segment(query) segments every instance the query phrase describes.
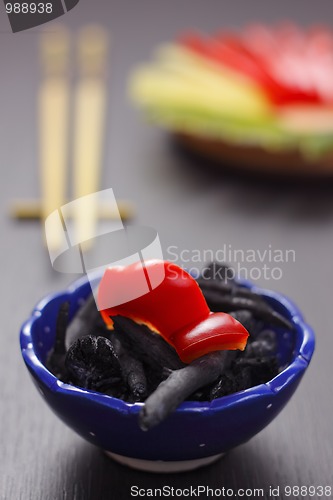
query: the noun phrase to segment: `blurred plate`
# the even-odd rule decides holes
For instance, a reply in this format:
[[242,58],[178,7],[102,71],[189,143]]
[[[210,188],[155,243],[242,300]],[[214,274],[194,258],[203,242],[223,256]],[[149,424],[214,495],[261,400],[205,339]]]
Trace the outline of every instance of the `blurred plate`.
[[298,150],[280,151],[272,152],[253,145],[244,145],[228,143],[221,140],[179,132],[175,132],[174,135],[176,142],[187,150],[207,159],[212,160],[217,164],[224,166],[230,166],[251,172],[263,174],[271,174],[292,177],[308,177],[333,178],[333,152],[315,161],[306,161]]

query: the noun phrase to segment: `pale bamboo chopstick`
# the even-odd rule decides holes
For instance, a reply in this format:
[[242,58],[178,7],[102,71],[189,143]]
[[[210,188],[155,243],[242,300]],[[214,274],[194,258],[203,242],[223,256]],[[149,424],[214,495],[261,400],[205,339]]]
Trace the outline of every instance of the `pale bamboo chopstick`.
[[[63,27],[57,26],[54,31],[42,34],[40,43],[42,68],[44,75],[38,94],[39,128],[39,152],[41,195],[41,213],[43,221],[52,212],[62,206],[66,200],[66,175],[68,143],[69,82],[68,78],[70,41],[68,31]],[[59,229],[55,228],[48,237],[48,245],[51,250],[56,249],[60,246],[63,237]]]
[[[118,219],[119,214],[122,220],[132,219],[135,214],[135,208],[132,202],[125,200],[118,200],[117,202],[118,210],[114,210],[114,208],[107,200],[99,202],[98,207],[98,218],[103,219]],[[27,200],[15,200],[10,207],[10,213],[12,217],[19,219],[25,220],[40,219],[42,215],[41,208],[41,204],[40,200],[34,199],[29,199]],[[72,218],[74,215],[70,210],[67,215]]]
[[[106,89],[105,72],[108,48],[108,35],[100,26],[86,26],[80,32],[78,38],[78,57],[80,73],[80,79],[77,85],[75,93],[74,134],[73,171],[74,199],[79,198],[88,194],[97,192],[100,188],[100,182],[102,158],[103,140],[105,125],[106,97]],[[80,208],[74,215],[76,241],[83,243],[85,250],[91,245],[95,234],[98,212],[98,206],[95,198],[91,197],[84,205],[84,209]]]

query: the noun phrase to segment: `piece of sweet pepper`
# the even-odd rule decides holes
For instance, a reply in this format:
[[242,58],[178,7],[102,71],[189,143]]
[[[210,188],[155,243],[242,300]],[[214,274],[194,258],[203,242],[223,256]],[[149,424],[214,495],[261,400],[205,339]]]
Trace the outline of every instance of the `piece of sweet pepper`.
[[[178,266],[172,263],[159,260],[148,260],[143,263],[139,262],[125,266],[117,266],[106,269],[99,286],[98,297],[98,305],[102,316],[106,324],[112,329],[113,323],[111,317],[118,315],[126,316],[138,322],[148,324],[161,334],[165,340],[175,348],[181,360],[187,363],[209,352],[220,350],[244,349],[249,335],[246,329],[240,323],[227,313],[212,313],[209,308],[198,284],[188,273]],[[122,297],[127,295],[123,293],[129,286],[132,292],[133,299],[120,303]],[[154,283],[158,283],[162,272],[165,276],[158,286],[154,287]],[[145,290],[141,284],[146,281],[147,289],[146,293],[141,293]]]

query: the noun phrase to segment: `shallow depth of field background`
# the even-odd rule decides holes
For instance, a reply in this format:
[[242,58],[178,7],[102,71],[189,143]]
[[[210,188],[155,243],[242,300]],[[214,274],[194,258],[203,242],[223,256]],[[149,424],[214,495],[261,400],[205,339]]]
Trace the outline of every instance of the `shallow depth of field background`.
[[[158,487],[167,484],[183,487],[193,484],[226,485],[235,488],[258,487],[268,489],[269,485],[325,485],[332,481],[331,466],[333,456],[331,360],[333,350],[332,319],[333,182],[316,183],[284,182],[208,168],[205,162],[180,154],[166,133],[150,124],[128,98],[127,87],[128,78],[137,64],[149,60],[156,45],[174,38],[184,29],[193,27],[208,33],[221,28],[239,28],[251,21],[272,23],[289,19],[302,24],[325,23],[333,28],[333,4],[328,1],[319,2],[296,0],[292,2],[202,0],[152,1],[82,0],[62,21],[74,34],[86,23],[96,22],[110,30],[112,42],[108,71],[109,90],[102,187],[112,187],[118,199],[130,199],[136,206],[136,219],[132,222],[154,227],[158,231],[166,259],[170,257],[170,245],[173,253],[196,250],[202,255],[206,249],[216,252],[226,245],[233,249],[253,249],[261,252],[268,248],[294,251],[295,259],[280,264],[282,275],[280,280],[258,278],[257,285],[280,291],[291,297],[301,309],[317,334],[317,349],[311,365],[298,391],[286,409],[271,425],[249,443],[231,453],[222,461],[198,472],[165,477],[131,471],[113,463],[66,428],[46,407],[30,380],[19,354],[18,339],[19,328],[36,302],[46,293],[64,288],[74,277],[54,273],[43,245],[42,228],[38,222],[17,222],[8,217],[8,208],[12,200],[39,197],[36,98],[40,74],[38,58],[39,29],[12,35],[4,9],[0,5],[0,102],[1,308],[0,391],[1,395],[0,438],[2,453],[0,499],[48,499],[129,498],[129,484]],[[244,261],[243,267],[250,269],[252,264]],[[75,83],[74,69],[71,82]]]

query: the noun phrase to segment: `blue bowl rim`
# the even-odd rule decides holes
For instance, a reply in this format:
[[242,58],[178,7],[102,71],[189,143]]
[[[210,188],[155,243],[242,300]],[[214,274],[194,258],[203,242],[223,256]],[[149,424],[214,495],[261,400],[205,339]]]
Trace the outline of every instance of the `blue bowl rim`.
[[[185,401],[174,411],[177,413],[196,412],[203,409],[218,411],[242,402],[246,399],[263,396],[277,397],[285,388],[294,382],[309,364],[315,348],[315,336],[313,330],[304,320],[302,313],[294,303],[284,295],[274,291],[258,287],[247,280],[236,280],[241,285],[247,287],[259,294],[278,302],[288,310],[291,321],[296,328],[296,340],[299,346],[298,351],[294,353],[294,360],[276,376],[267,383],[255,386],[245,390],[210,401],[201,402],[193,401]],[[28,368],[38,380],[42,382],[51,392],[74,397],[88,398],[99,404],[107,406],[122,413],[138,413],[142,407],[144,403],[128,403],[122,400],[100,393],[84,389],[62,382],[53,375],[38,358],[35,352],[32,337],[32,331],[37,325],[38,318],[42,316],[45,307],[65,294],[72,295],[89,282],[86,276],[76,280],[66,289],[56,293],[50,294],[40,300],[33,310],[30,317],[22,326],[20,333],[20,341],[22,356]]]

